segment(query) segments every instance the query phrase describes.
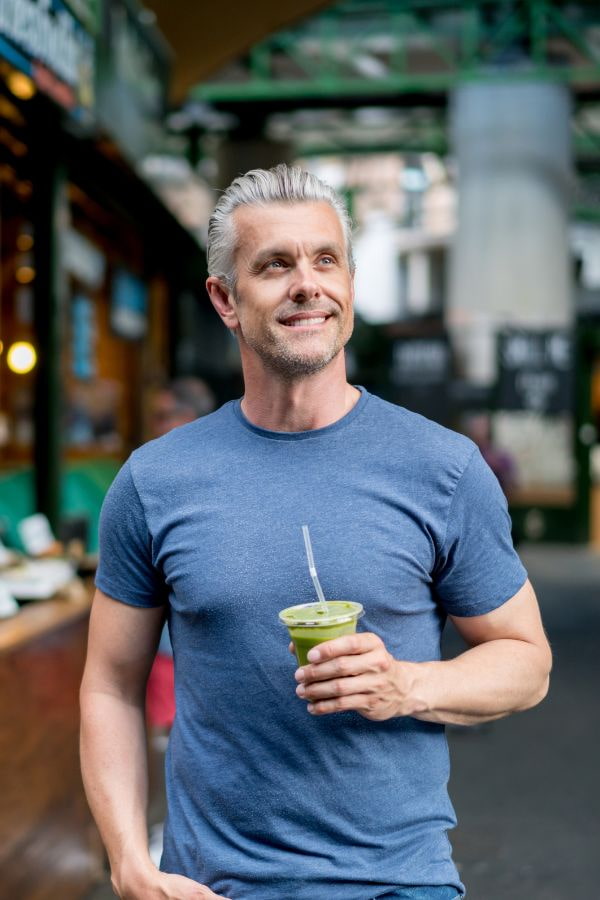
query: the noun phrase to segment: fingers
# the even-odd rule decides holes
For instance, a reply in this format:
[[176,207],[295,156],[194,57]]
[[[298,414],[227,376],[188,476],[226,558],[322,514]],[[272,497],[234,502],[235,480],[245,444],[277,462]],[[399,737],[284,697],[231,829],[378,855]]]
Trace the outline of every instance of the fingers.
[[[297,681],[306,683],[316,681],[324,681],[334,678],[350,677],[369,672],[375,673],[388,671],[392,659],[380,637],[372,633],[361,633],[346,636],[323,643],[312,649],[309,654],[310,663],[297,670],[295,676]],[[314,651],[319,651],[319,661],[313,659]]]
[[[370,719],[385,719],[398,714],[398,688],[394,660],[379,637],[372,633],[360,633],[339,638],[320,644],[310,652],[311,662],[296,671],[295,678],[299,682],[295,691],[299,697],[308,702],[307,711],[314,715],[320,715],[350,710],[355,710]],[[313,659],[318,654],[319,661]]]
[[353,710],[369,719],[381,721],[403,713],[398,704],[398,700],[391,683],[367,675],[357,678],[350,678],[332,682],[316,683],[308,686],[298,685],[311,696],[304,695],[302,699],[308,699],[307,710],[311,715],[318,716]]
[[297,670],[294,677],[298,682],[305,683],[323,681],[338,678],[345,678],[371,672],[385,671],[388,667],[388,655],[384,647],[358,655],[337,657],[325,662],[305,666]]
[[346,696],[350,696],[377,693],[385,689],[384,682],[379,683],[370,675],[363,675],[350,678],[343,678],[307,684],[299,684],[296,690],[297,695],[303,699],[315,702],[325,699],[341,698]]
[[[206,886],[180,875],[169,873],[157,873],[155,883],[150,887],[144,888],[143,900],[147,900],[151,897],[164,900],[229,900],[221,895],[217,895]],[[141,900],[143,894],[136,892],[131,894],[127,893],[121,895],[124,900]]]
[[308,654],[308,658],[311,663],[316,663],[332,659],[339,656],[361,654],[377,648],[384,646],[381,638],[370,632],[359,632],[354,634],[347,635],[324,642],[311,649]]
[[221,895],[217,895],[208,887],[182,875],[161,872],[153,865],[141,878],[139,873],[135,877],[135,883],[118,885],[113,877],[111,882],[114,893],[122,900],[230,900]]
[[360,694],[351,694],[346,696],[341,696],[313,703],[307,705],[307,710],[311,715],[318,716],[353,710],[366,715],[370,714],[375,708],[375,703],[373,699],[368,696]]

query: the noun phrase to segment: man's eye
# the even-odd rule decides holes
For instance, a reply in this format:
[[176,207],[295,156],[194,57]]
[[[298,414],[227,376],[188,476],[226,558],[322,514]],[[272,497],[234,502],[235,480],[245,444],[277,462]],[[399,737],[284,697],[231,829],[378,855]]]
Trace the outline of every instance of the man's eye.
[[284,264],[282,260],[271,260],[271,261],[267,263],[267,268],[283,268]]
[[327,255],[320,258],[320,263],[323,263],[327,265],[331,265],[335,263],[335,262],[334,258],[328,255]]

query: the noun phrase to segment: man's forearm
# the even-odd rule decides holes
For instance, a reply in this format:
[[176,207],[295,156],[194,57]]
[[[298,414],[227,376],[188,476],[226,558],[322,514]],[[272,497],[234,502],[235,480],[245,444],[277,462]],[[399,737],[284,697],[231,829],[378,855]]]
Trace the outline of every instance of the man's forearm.
[[449,724],[469,725],[493,720],[534,706],[544,698],[548,689],[550,664],[548,655],[536,645],[521,640],[503,639],[486,642],[470,649],[451,660],[420,663],[397,663],[399,681],[406,692],[406,679],[409,675],[410,687],[403,702],[413,703],[414,709],[410,714],[421,720]]
[[141,872],[152,865],[148,852],[146,820],[147,792],[147,756],[143,710],[125,699],[94,689],[86,689],[84,681],[81,696],[81,759],[83,779],[88,801],[108,853],[114,883],[120,883],[126,870]]
[[296,671],[296,694],[308,701],[308,710],[313,716],[355,710],[370,720],[380,721],[399,716],[409,716],[432,722],[469,725],[492,720],[530,707],[541,701],[547,692],[551,660],[551,652],[542,625],[536,598],[530,583],[526,582],[514,596],[489,613],[470,617],[451,616],[453,624],[471,649],[449,661],[412,662],[395,659],[387,649],[382,638],[371,632],[361,632],[336,638],[318,645],[310,650],[307,664]]

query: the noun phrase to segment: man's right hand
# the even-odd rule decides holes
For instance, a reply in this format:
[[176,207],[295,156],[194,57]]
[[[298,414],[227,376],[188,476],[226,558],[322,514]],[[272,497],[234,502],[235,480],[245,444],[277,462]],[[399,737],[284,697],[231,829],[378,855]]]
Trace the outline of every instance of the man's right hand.
[[230,900],[214,893],[209,888],[183,876],[161,872],[156,868],[153,874],[143,879],[138,880],[137,884],[120,889],[113,878],[112,885],[114,893],[122,900]]

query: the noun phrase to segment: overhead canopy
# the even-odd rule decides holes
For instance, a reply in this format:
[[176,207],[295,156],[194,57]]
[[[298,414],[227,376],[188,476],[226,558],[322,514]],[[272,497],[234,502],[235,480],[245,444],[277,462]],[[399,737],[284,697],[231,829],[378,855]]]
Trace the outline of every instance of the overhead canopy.
[[240,55],[264,37],[330,5],[326,0],[254,0],[250,3],[242,3],[237,0],[145,0],[144,5],[156,14],[158,26],[175,54],[172,84],[172,99],[180,102],[191,87],[209,76],[230,60]]

